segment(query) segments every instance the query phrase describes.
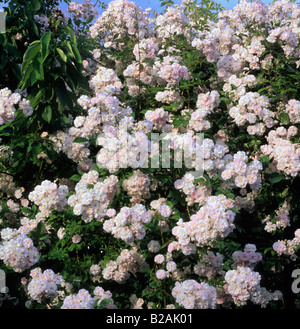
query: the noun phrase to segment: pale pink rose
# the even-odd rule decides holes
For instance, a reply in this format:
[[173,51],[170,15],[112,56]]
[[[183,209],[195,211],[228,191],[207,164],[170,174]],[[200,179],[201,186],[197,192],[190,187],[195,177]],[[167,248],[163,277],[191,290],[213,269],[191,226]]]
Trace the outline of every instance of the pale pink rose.
[[156,273],[156,277],[161,280],[165,279],[166,277],[166,271],[164,270],[158,270]]
[[75,244],[80,243],[81,239],[81,236],[77,234],[72,237],[72,242]]
[[112,217],[116,215],[116,210],[111,208],[112,209],[108,209],[106,213],[106,214],[108,217]]
[[154,261],[154,262],[158,264],[162,264],[164,262],[165,258],[162,254],[159,254],[155,256]]

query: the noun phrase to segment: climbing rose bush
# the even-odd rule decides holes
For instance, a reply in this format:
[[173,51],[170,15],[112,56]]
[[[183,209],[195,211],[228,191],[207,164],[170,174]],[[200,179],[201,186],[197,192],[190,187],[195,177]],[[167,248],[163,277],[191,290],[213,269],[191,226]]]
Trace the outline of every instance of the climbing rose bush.
[[7,307],[60,309],[127,308],[168,309],[293,308],[300,304],[299,296],[292,291],[292,273],[299,265],[300,236],[299,199],[300,146],[299,137],[300,109],[300,7],[296,3],[283,0],[267,5],[258,0],[249,2],[242,0],[230,11],[211,1],[182,0],[180,6],[165,0],[165,8],[160,14],[149,8],[144,10],[131,0],[113,0],[99,13],[91,1],[69,3],[68,13],[61,11],[55,1],[35,1],[26,9],[14,5],[23,1],[10,0],[4,8],[9,19],[6,32],[0,35],[1,60],[0,97],[0,259],[9,289],[0,293],[0,304]]

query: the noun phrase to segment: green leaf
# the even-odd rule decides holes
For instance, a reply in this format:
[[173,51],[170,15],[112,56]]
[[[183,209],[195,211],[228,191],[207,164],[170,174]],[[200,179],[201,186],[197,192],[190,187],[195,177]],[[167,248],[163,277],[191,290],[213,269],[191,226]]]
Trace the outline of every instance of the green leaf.
[[44,109],[42,114],[42,118],[48,123],[52,122],[51,121],[52,115],[52,109],[50,105],[47,105]]
[[56,95],[58,98],[60,103],[63,108],[67,105],[68,101],[68,95],[67,97],[66,87],[64,81],[60,78],[58,78],[55,85],[55,89]]
[[76,43],[74,43],[72,42],[71,44],[73,51],[74,54],[77,62],[80,64],[82,63],[81,55],[80,54],[77,47]]
[[49,54],[49,46],[51,38],[51,32],[49,31],[43,34],[41,38],[42,48],[42,53],[43,63]]
[[57,51],[60,56],[64,62],[67,62],[67,57],[63,50],[59,48],[56,48]]
[[72,142],[77,143],[84,143],[90,141],[86,138],[80,137],[76,137],[74,141]]
[[48,238],[49,236],[49,234],[45,234],[45,235],[40,236],[39,240],[44,240]]
[[111,303],[111,300],[109,299],[105,299],[101,301],[98,307],[103,308],[107,305]]
[[81,180],[81,176],[77,174],[73,175],[70,177],[71,180],[76,181],[80,181]]
[[57,80],[60,76],[61,75],[57,72],[53,71],[51,73],[50,71],[50,75],[54,78],[52,79]]
[[33,68],[33,72],[31,73],[30,80],[32,86],[36,81],[43,81],[44,79],[44,72],[42,63],[42,59],[41,57],[37,57],[33,62],[32,64]]
[[72,244],[72,245],[68,247],[69,252],[70,251],[73,251],[75,249],[76,245],[74,244]]
[[283,192],[282,192],[280,196],[283,198],[287,198],[285,197],[287,196],[289,191],[289,187],[288,187],[286,188],[285,188]]
[[70,124],[70,119],[68,118],[64,115],[62,115],[61,118],[60,118],[63,123],[67,125]]
[[269,157],[265,155],[266,156],[262,156],[260,159],[260,161],[264,167],[268,168],[270,163],[270,161]]
[[235,199],[235,195],[232,193],[226,193],[226,195],[228,198]]
[[36,231],[36,235],[37,233],[39,237],[43,232],[45,227],[45,226],[44,222],[39,222],[38,224],[35,233]]
[[34,11],[38,11],[41,7],[40,1],[38,0],[31,0],[30,2]]
[[91,15],[90,15],[88,19],[85,23],[86,24],[88,24],[92,22],[93,21],[93,17],[95,16]]
[[33,21],[31,22],[31,26],[36,36],[39,37],[40,33],[39,34],[39,30],[36,23]]
[[31,74],[33,71],[33,67],[31,64],[27,69],[25,73],[22,78],[21,82],[20,80],[19,88],[23,90],[24,89],[28,87],[30,83],[29,78]]
[[72,57],[75,58],[75,55],[72,48],[70,41],[67,41],[66,44],[69,50]]
[[289,115],[285,112],[281,112],[279,115],[281,123],[288,123],[289,119]]
[[76,43],[76,36],[74,30],[69,26],[66,27],[66,28],[69,33],[71,42],[74,43]]
[[280,173],[272,173],[269,178],[269,181],[273,184],[277,183],[283,180],[284,178],[285,180],[285,178],[284,174]]
[[32,213],[32,210],[30,208],[24,207],[20,210],[25,213],[30,214]]
[[[33,95],[32,99],[30,103],[32,108],[33,107],[34,108],[40,101],[40,100],[43,95],[43,91],[41,90],[39,90],[37,94],[34,97]],[[30,96],[32,96],[31,94]]]
[[21,66],[21,73],[23,74],[26,69],[27,69],[29,64],[30,64],[40,51],[41,49],[41,42],[40,40],[36,40],[29,45],[23,57],[23,62]]

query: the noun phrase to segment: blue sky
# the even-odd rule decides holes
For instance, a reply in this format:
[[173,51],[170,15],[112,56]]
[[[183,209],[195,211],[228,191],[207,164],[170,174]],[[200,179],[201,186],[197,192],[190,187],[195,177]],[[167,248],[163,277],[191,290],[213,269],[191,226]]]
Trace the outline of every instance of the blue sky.
[[[162,3],[158,0],[130,0],[136,2],[138,5],[144,9],[149,8],[149,7],[153,9],[158,12],[162,12],[162,7],[160,7],[160,3]],[[236,0],[228,0],[230,1],[224,0],[216,0],[214,1],[220,4],[227,9],[231,9],[240,1]],[[61,1],[61,3],[60,7],[63,11],[67,11],[67,5]],[[109,4],[112,0],[102,0],[105,4]],[[267,4],[272,2],[272,0],[263,0],[263,2]],[[172,0],[176,3],[180,4],[182,0]],[[72,0],[80,3],[85,2],[82,0]],[[98,11],[101,13],[101,10]],[[93,1],[96,2],[96,0]]]
[[[136,2],[138,5],[144,9],[149,8],[149,7],[153,9],[158,12],[161,12],[162,8],[160,5],[161,2],[158,0],[130,0]],[[216,2],[221,4],[221,5],[227,9],[231,9],[240,1],[236,0],[228,0],[230,1],[224,0],[215,0]],[[60,7],[63,11],[67,12],[67,5],[62,1],[60,1]],[[267,4],[272,2],[272,0],[263,0],[263,2]],[[106,4],[107,4],[112,1],[110,0],[101,0]],[[180,4],[182,0],[172,0],[176,3]],[[80,3],[85,2],[82,0],[73,0]],[[1,8],[1,3],[0,5],[0,10]],[[101,13],[101,10],[98,11]],[[96,0],[93,1],[96,2]]]

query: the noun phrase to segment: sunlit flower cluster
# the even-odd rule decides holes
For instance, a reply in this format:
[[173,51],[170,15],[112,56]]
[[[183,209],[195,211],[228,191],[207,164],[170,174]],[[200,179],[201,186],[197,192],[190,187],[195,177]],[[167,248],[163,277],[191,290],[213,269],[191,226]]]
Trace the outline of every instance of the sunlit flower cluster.
[[133,53],[135,56],[137,61],[142,61],[145,59],[154,59],[157,52],[158,52],[159,48],[158,46],[152,38],[147,38],[149,39],[142,39],[140,43],[136,44],[134,47]]
[[15,272],[22,272],[35,264],[39,261],[40,257],[39,252],[33,244],[32,239],[27,236],[28,231],[26,227],[21,226],[18,230],[9,228],[2,229],[1,234],[0,254],[0,258],[7,266],[12,267]]
[[290,206],[287,201],[285,201],[282,206],[278,208],[275,212],[275,216],[268,215],[263,221],[264,224],[265,222],[265,230],[270,233],[275,231],[279,229],[283,229],[290,225],[290,218],[289,214],[290,210]]
[[202,256],[200,261],[194,266],[194,273],[200,276],[204,276],[210,279],[214,278],[217,275],[224,275],[224,270],[220,267],[223,265],[224,257],[223,255],[219,253],[215,253],[211,251],[207,251],[207,253]]
[[294,238],[292,239],[279,240],[274,243],[273,243],[272,247],[275,252],[280,256],[285,255],[289,257],[293,260],[297,260],[296,250],[297,248],[300,244],[300,229],[297,229],[294,233]]
[[[137,168],[141,167],[145,164],[147,164],[148,156],[148,152],[150,148],[148,138],[145,132],[141,130],[132,133],[127,131],[132,124],[132,120],[125,120],[119,124],[120,130],[112,126],[109,126],[104,129],[103,134],[100,134],[97,139],[97,144],[102,147],[98,153],[96,158],[98,166],[101,168],[106,168],[111,173],[115,173],[121,168]],[[122,123],[124,123],[124,128],[122,127]]]
[[216,42],[214,38],[208,35],[206,35],[206,36],[202,33],[195,38],[194,38],[192,42],[192,46],[199,50],[201,54],[203,54],[209,62],[215,62],[217,59],[219,55]]
[[88,147],[88,142],[80,143],[74,142],[76,137],[69,134],[68,132],[59,131],[54,134],[49,136],[49,138],[54,144],[54,150],[58,153],[62,152],[67,155],[68,158],[72,160],[76,163],[78,163],[78,169],[84,171],[88,171],[92,166],[91,160],[89,159],[90,151]]
[[260,253],[256,252],[256,246],[253,244],[246,244],[244,250],[245,251],[236,251],[232,254],[232,258],[234,262],[234,267],[239,266],[248,267],[252,269],[253,269],[256,264],[260,261],[262,260],[262,256]]
[[189,123],[189,128],[190,128],[198,132],[205,131],[203,130],[208,130],[211,126],[210,122],[206,118],[208,114],[212,113],[212,112],[219,104],[219,94],[217,91],[213,91],[205,94],[199,94],[197,99],[196,108],[197,108],[193,113],[192,111],[191,117]]
[[186,280],[182,282],[176,282],[174,287],[172,290],[172,295],[176,300],[178,304],[186,309],[211,309],[216,308],[216,289],[212,286],[211,286],[204,282],[199,283],[194,280]]
[[261,150],[263,154],[268,156],[272,161],[270,165],[270,170],[276,172],[283,172],[288,175],[295,177],[300,171],[300,148],[298,143],[294,143],[290,141],[290,137],[298,134],[298,130],[296,126],[291,126],[287,129],[281,126],[275,130],[271,130],[266,138],[269,143],[261,146]]
[[261,185],[261,180],[260,173],[263,168],[261,162],[257,160],[254,160],[247,165],[248,160],[248,156],[242,150],[231,156],[229,155],[227,159],[227,163],[224,170],[221,174],[222,179],[225,181],[232,179],[233,183],[233,187],[237,187],[243,189],[248,185],[249,185],[251,189],[258,190]]
[[123,284],[130,277],[130,273],[134,274],[140,270],[147,268],[147,264],[143,256],[138,253],[135,247],[131,250],[123,249],[120,254],[115,261],[111,260],[106,264],[105,268],[102,272],[103,278],[107,280],[111,280],[115,281],[120,284]]
[[117,215],[112,217],[108,220],[103,223],[103,228],[105,231],[110,233],[116,238],[122,239],[124,241],[129,244],[136,240],[140,240],[144,238],[146,234],[146,231],[143,224],[149,224],[152,218],[150,213],[146,210],[145,206],[140,204],[136,204],[131,208],[127,207],[123,207]]
[[[117,0],[109,3],[107,10],[102,13],[90,29],[91,37],[96,38],[101,35],[105,36],[106,47],[110,47],[114,45],[115,35],[117,34],[120,39],[127,35],[133,36],[134,35],[140,39],[151,37],[154,32],[151,21],[139,6],[138,6],[132,1]],[[111,33],[107,33],[108,30]]]
[[90,293],[85,289],[80,289],[77,294],[67,296],[64,300],[61,309],[94,309],[96,304],[96,306],[100,305],[103,300],[110,300],[110,302],[104,306],[106,307],[104,308],[111,309],[117,309],[112,298],[112,295],[110,291],[105,291],[102,287],[98,286],[94,289],[93,294],[93,298]]
[[58,186],[56,183],[46,180],[41,183],[41,185],[37,185],[33,191],[29,193],[28,197],[30,201],[34,203],[38,206],[41,213],[39,218],[45,218],[49,217],[52,211],[61,211],[65,209],[67,205],[67,197],[69,190],[66,185],[62,185]]
[[178,109],[182,107],[182,99],[178,91],[170,89],[165,89],[164,91],[160,91],[156,93],[155,99],[159,102],[175,105],[173,104],[178,103],[179,105],[173,108],[178,108]]
[[78,20],[81,19],[88,20],[90,17],[91,16],[95,18],[98,14],[98,12],[95,8],[94,4],[89,0],[85,0],[83,3],[71,2],[70,3],[68,7],[68,11],[72,16],[74,20]]
[[300,101],[296,100],[292,99],[294,100],[290,100],[286,106],[285,110],[286,112],[289,116],[289,118],[292,124],[296,124],[300,123]]
[[154,110],[150,110],[145,113],[145,119],[153,123],[155,129],[159,130],[163,128],[169,120],[169,113],[162,108],[158,108]]
[[150,180],[148,175],[143,173],[139,170],[136,170],[129,178],[123,181],[122,186],[123,188],[131,198],[130,200],[133,204],[142,202],[145,199],[149,199],[151,195],[150,190],[151,181]]
[[95,76],[94,75],[90,81],[91,86],[95,91],[96,95],[100,93],[105,93],[109,95],[113,95],[118,94],[121,90],[123,86],[120,80],[114,71],[115,70],[105,68],[105,67],[98,66]]
[[271,128],[278,122],[274,119],[275,113],[268,109],[269,105],[269,99],[265,96],[261,96],[259,93],[249,92],[240,97],[237,105],[233,107],[229,110],[229,115],[233,118],[235,123],[239,126],[243,126],[247,123],[248,124],[247,130],[250,135],[257,135],[262,136],[267,128]]
[[0,89],[0,126],[8,122],[11,122],[15,120],[15,118],[18,109],[22,109],[24,116],[28,116],[32,115],[34,109],[30,106],[30,102],[26,98],[22,97],[22,93],[17,90],[14,92],[7,88],[3,88],[5,89]]
[[39,267],[34,269],[30,272],[31,279],[29,283],[27,288],[28,290],[28,294],[31,299],[41,303],[46,300],[52,300],[58,295],[57,291],[58,287],[63,281],[63,277],[60,275],[55,273],[50,269],[43,271]]
[[183,34],[188,35],[188,30],[186,26],[189,22],[181,7],[177,5],[173,7],[168,7],[165,13],[158,16],[155,21],[155,31],[157,32],[158,38],[163,40],[169,37],[173,36],[177,34]]
[[194,182],[195,178],[192,174],[188,173],[187,173],[180,179],[175,181],[174,185],[176,189],[179,189],[183,191],[186,195],[186,200],[188,205],[190,206],[196,203],[200,205],[204,204],[207,198],[207,197],[211,195],[211,188],[207,187],[204,180],[195,185]]
[[75,187],[75,193],[69,197],[67,201],[69,206],[73,207],[73,213],[78,216],[81,216],[86,223],[90,222],[94,219],[100,220],[104,216],[109,205],[115,194],[119,192],[119,182],[117,177],[113,175],[109,176],[106,180],[99,179],[99,174],[96,170],[92,170],[87,173],[83,174],[80,180]]
[[207,198],[206,202],[197,213],[192,215],[189,222],[185,222],[181,219],[177,222],[177,226],[172,229],[172,234],[177,238],[178,242],[171,242],[168,247],[168,251],[171,252],[175,250],[181,249],[183,253],[188,255],[196,252],[195,245],[200,246],[210,245],[214,240],[225,238],[235,227],[233,223],[236,214],[231,209],[233,208],[234,204],[233,200],[227,198],[223,195],[218,196],[211,196]]
[[167,87],[172,87],[178,85],[181,79],[189,80],[189,75],[187,67],[183,65],[181,65],[179,59],[175,57],[171,56],[167,56],[165,57],[164,57],[162,62],[158,61],[155,62],[153,68],[155,73],[159,79],[158,83],[159,82],[168,84],[167,85]]
[[259,273],[252,271],[249,267],[239,266],[236,269],[226,272],[225,277],[224,276],[226,283],[225,290],[230,294],[235,304],[239,306],[244,305],[250,298],[253,302],[260,294],[261,289],[260,284],[261,277]]

